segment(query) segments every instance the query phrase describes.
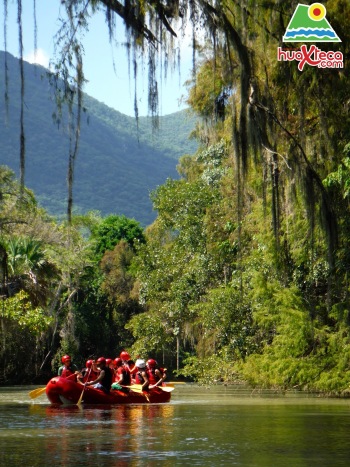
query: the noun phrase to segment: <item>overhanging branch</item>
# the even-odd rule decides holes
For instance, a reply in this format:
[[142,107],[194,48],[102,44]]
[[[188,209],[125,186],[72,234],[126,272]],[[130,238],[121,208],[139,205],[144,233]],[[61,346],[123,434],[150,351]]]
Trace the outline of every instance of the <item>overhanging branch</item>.
[[[158,40],[151,30],[149,29],[144,20],[145,19],[143,15],[137,15],[135,8],[126,8],[123,4],[116,0],[100,0],[104,5],[123,19],[127,27],[131,28],[142,36],[151,43],[155,44]],[[172,16],[172,12],[164,7],[159,1],[151,2],[151,4],[158,14],[158,16],[167,30],[176,38],[176,34],[170,25],[169,20]]]

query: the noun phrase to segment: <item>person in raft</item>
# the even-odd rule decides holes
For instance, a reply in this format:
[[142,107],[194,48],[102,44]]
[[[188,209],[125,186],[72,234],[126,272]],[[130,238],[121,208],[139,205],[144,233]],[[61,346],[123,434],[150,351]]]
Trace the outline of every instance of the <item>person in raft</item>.
[[149,381],[149,389],[151,389],[158,386],[161,386],[166,377],[166,368],[160,368],[158,365],[157,361],[153,359],[149,359],[147,362],[147,374]]
[[127,364],[131,357],[130,357],[129,353],[124,350],[120,353],[119,357],[122,361],[124,365],[128,365]]
[[94,380],[98,377],[99,373],[99,372],[94,361],[95,360],[87,360],[85,365],[86,365],[84,369],[82,369],[79,376],[78,377],[78,382],[79,382],[83,384],[88,381],[92,381]]
[[131,377],[132,382],[134,382],[135,376],[135,375],[137,372],[137,368],[134,361],[131,358],[129,354],[129,353],[124,350],[120,353],[119,359],[120,358],[121,359],[124,367],[128,369],[129,369]]
[[103,356],[97,359],[97,366],[100,371],[98,376],[95,380],[86,382],[85,385],[88,386],[92,386],[97,389],[101,389],[103,391],[108,394],[110,391],[113,380],[113,373],[111,369],[106,365],[106,360]]
[[72,364],[71,357],[68,355],[64,355],[61,359],[61,361],[63,365],[59,367],[58,372],[58,376],[60,376],[66,378],[72,375],[79,375],[79,372],[77,367],[73,362]]
[[141,391],[148,391],[149,387],[149,380],[146,369],[146,362],[142,359],[137,359],[135,363],[135,365],[137,369],[137,371],[135,375],[135,383],[138,384],[142,385],[141,389],[143,390]]
[[115,373],[114,382],[112,386],[113,389],[117,389],[127,393],[130,389],[124,386],[130,386],[131,384],[131,377],[130,372],[128,367],[124,365],[122,359],[117,357],[114,361],[115,367]]
[[106,358],[106,365],[114,371],[114,363],[113,359],[109,358]]

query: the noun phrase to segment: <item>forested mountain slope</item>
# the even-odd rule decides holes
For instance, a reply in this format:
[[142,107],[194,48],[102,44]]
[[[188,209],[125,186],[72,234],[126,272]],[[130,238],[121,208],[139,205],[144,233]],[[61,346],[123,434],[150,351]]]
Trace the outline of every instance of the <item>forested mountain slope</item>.
[[[149,197],[149,193],[169,177],[177,177],[176,167],[178,158],[184,154],[196,151],[196,143],[188,138],[195,124],[195,119],[183,111],[160,118],[159,131],[153,131],[151,118],[141,117],[137,128],[136,119],[121,114],[85,94],[84,104],[79,151],[76,163],[74,189],[74,204],[76,212],[85,212],[89,210],[99,210],[103,216],[110,213],[124,214],[139,221],[144,225],[151,223],[155,217]],[[53,91],[50,86],[46,70],[42,67],[24,63],[25,83],[25,105],[24,112],[26,151],[26,185],[34,191],[40,203],[52,214],[61,215],[66,212],[67,184],[67,173],[69,149],[69,139],[67,117],[63,117],[59,124],[52,119],[56,109]],[[20,104],[20,73],[18,60],[9,54],[7,55],[8,69],[8,110],[6,110],[5,88],[5,53],[0,51],[0,119],[0,164],[9,166],[18,175],[19,166]]]

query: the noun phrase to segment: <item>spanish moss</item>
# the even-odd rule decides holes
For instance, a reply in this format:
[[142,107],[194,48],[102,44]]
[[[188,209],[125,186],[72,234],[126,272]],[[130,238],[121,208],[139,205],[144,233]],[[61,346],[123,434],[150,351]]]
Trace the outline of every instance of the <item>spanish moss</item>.
[[7,32],[8,10],[8,0],[3,0],[4,14],[4,22],[3,26],[4,36],[4,46],[5,56],[4,60],[5,78],[5,84],[4,95],[6,114],[6,120],[8,120],[9,104],[9,98],[8,87],[9,83],[8,74],[7,50]]
[[20,179],[21,195],[23,195],[24,188],[25,182],[25,140],[24,117],[24,104],[25,86],[24,75],[23,52],[23,41],[22,18],[22,0],[17,0],[17,17],[18,29],[19,51],[20,60],[19,61],[20,70],[21,88],[20,93],[21,97],[20,102]]

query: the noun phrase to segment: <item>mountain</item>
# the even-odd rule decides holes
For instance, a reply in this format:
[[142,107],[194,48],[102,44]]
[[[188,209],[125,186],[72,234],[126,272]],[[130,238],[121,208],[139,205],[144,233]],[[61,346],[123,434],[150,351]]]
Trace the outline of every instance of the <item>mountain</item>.
[[[136,219],[145,226],[153,222],[156,216],[149,198],[150,192],[169,178],[177,178],[176,164],[181,155],[195,153],[198,144],[188,138],[197,120],[185,111],[159,117],[159,130],[153,130],[151,117],[140,117],[138,126],[135,118],[126,116],[85,94],[79,148],[75,169],[74,190],[74,212],[84,213],[90,210],[98,210],[103,215],[114,213]],[[26,149],[25,185],[33,190],[40,204],[52,214],[59,216],[66,214],[67,184],[67,173],[69,150],[68,116],[66,111],[59,123],[52,117],[57,112],[54,93],[45,68],[24,62],[25,89],[24,108],[24,118]],[[5,89],[5,53],[0,51],[0,165],[7,165],[19,176],[20,132],[20,75],[19,60],[7,53],[8,81],[8,110],[6,110]]]

